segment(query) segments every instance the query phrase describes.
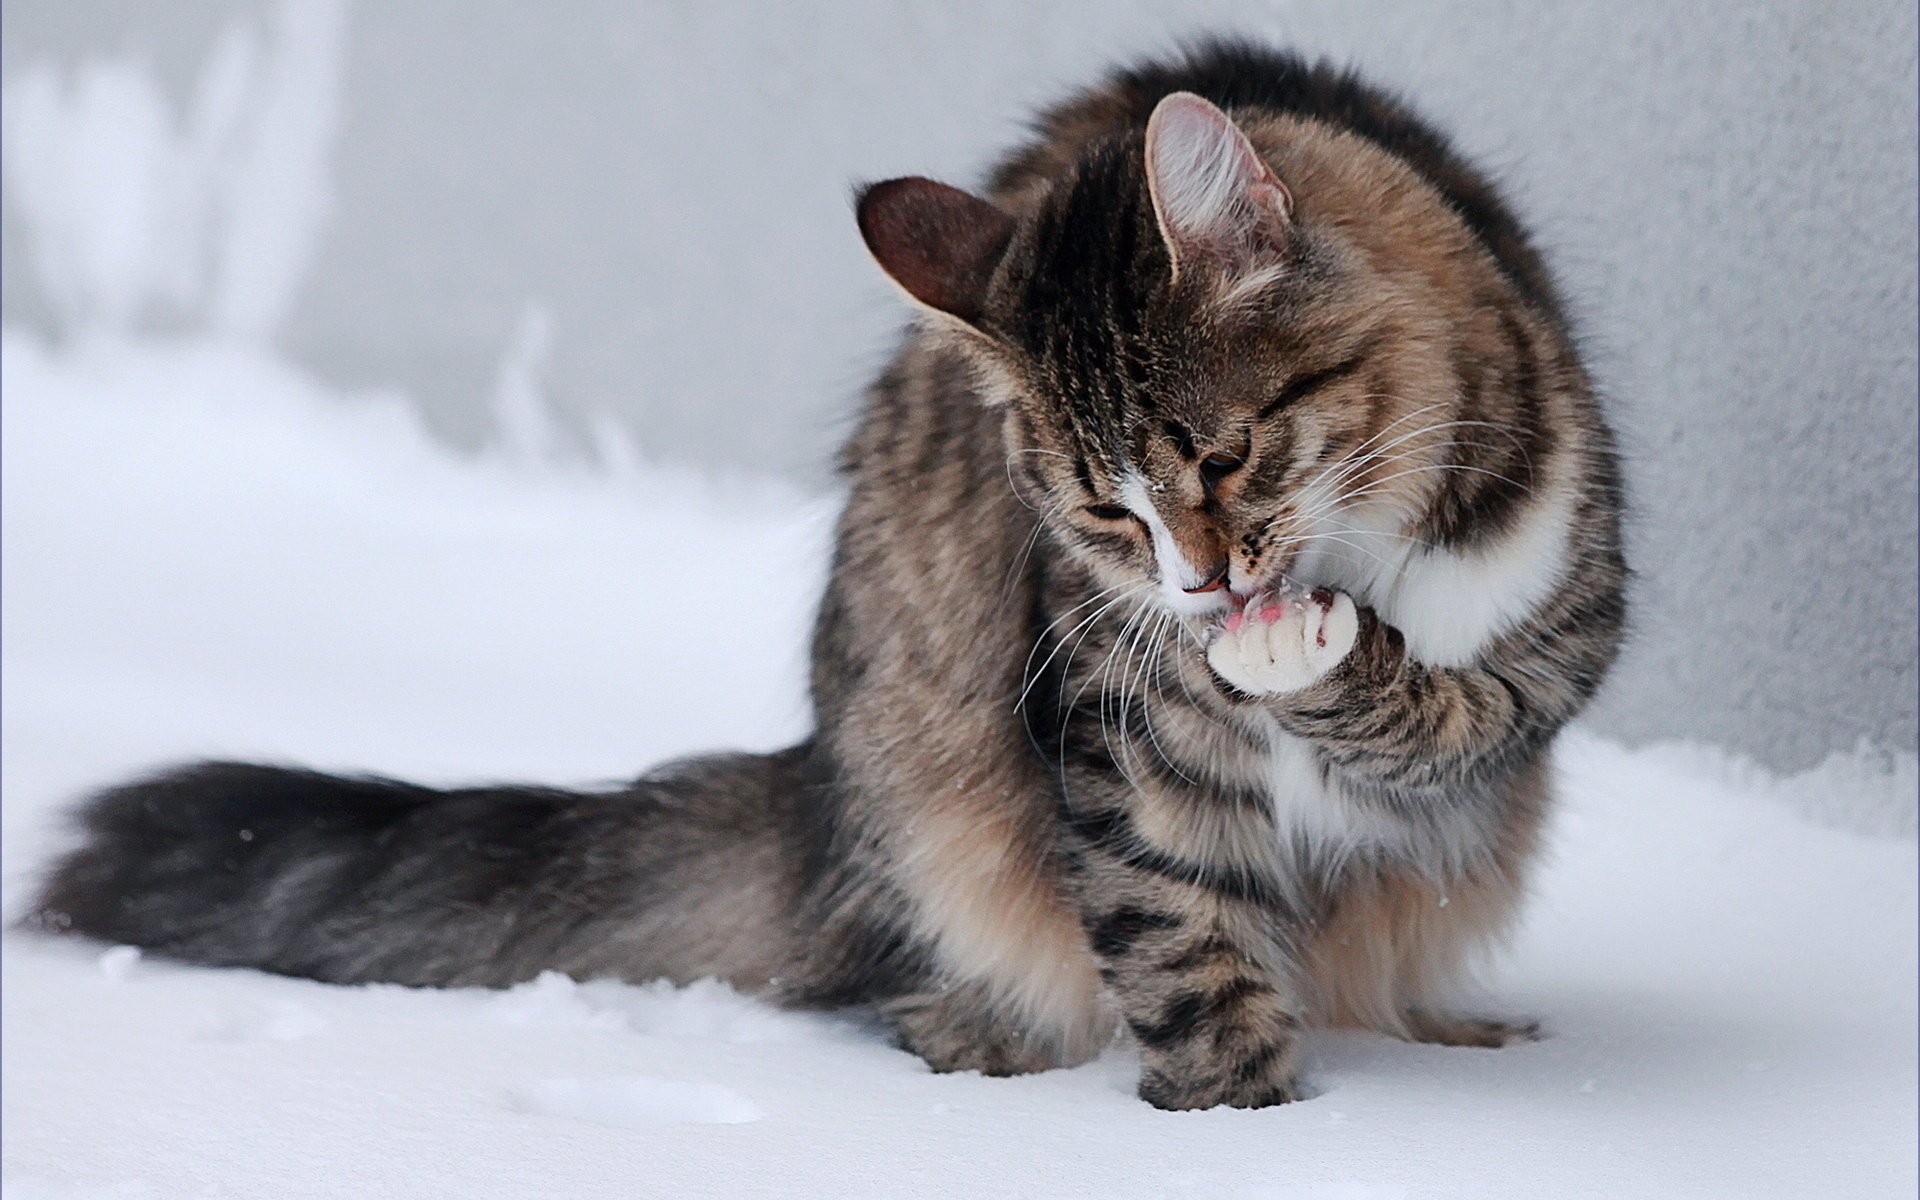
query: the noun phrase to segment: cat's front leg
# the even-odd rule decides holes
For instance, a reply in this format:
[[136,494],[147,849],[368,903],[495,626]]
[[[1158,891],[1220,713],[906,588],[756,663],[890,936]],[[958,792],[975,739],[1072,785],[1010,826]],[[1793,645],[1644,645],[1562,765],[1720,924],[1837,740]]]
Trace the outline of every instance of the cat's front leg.
[[1320,590],[1254,599],[1216,632],[1207,646],[1206,661],[1223,695],[1234,703],[1257,705],[1273,716],[1283,730],[1314,743],[1328,769],[1373,788],[1391,788],[1413,798],[1443,795],[1461,787],[1488,785],[1527,759],[1578,705],[1581,694],[1561,681],[1569,666],[1552,639],[1525,627],[1487,649],[1476,663],[1439,668],[1410,660],[1402,634],[1343,593]]
[[1272,908],[1261,901],[1262,881],[1148,838],[1128,809],[1155,802],[1151,787],[1108,802],[1074,800],[1080,902],[1100,974],[1142,1053],[1141,1097],[1159,1108],[1261,1107],[1290,1101],[1299,1095],[1295,1076],[1300,1010],[1277,964]]

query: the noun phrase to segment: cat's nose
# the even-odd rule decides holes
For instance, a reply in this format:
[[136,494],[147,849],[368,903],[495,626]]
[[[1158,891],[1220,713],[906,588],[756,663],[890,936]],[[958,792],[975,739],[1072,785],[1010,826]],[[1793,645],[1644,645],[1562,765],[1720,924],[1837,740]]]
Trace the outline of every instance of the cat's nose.
[[1229,563],[1223,561],[1205,576],[1207,581],[1197,586],[1183,587],[1183,591],[1188,594],[1201,594],[1213,592],[1226,587]]

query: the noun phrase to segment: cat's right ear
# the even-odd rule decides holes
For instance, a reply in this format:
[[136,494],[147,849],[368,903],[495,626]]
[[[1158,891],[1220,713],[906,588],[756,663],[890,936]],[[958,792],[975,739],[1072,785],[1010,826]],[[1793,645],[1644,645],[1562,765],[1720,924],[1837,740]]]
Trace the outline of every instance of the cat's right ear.
[[886,273],[917,302],[978,330],[990,281],[1015,231],[1013,218],[997,206],[960,189],[919,177],[906,177],[869,185],[859,193],[856,204],[857,223],[870,253]]

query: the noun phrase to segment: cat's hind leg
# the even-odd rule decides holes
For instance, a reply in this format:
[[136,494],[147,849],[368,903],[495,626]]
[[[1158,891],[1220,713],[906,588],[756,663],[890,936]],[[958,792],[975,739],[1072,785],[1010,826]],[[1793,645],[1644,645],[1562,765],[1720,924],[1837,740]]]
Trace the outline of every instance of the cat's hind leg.
[[913,993],[884,1002],[878,1011],[891,1026],[899,1046],[923,1059],[937,1073],[976,1071],[989,1076],[1009,1076],[1038,1072],[1065,1065],[1055,1048],[995,1013],[978,985],[960,983]]
[[1445,999],[1457,992],[1455,985],[1509,924],[1519,890],[1506,881],[1455,881],[1443,889],[1416,874],[1380,871],[1346,881],[1333,916],[1321,926],[1308,951],[1309,970],[1322,1019],[1331,1025],[1365,1028],[1408,1042],[1452,1046],[1494,1048],[1540,1039],[1539,1021],[1461,1016],[1447,1010]]
[[1406,1040],[1427,1044],[1461,1047],[1494,1048],[1541,1040],[1543,1035],[1540,1022],[1528,1019],[1502,1019],[1457,1016],[1420,1009],[1411,1009],[1405,1013]]

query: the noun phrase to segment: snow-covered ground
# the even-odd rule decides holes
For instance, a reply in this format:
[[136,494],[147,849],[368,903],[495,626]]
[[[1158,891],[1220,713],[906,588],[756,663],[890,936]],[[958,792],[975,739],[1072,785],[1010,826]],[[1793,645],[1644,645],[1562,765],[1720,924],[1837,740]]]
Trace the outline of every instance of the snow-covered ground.
[[[1576,732],[1563,742],[1564,803],[1529,924],[1489,986],[1500,1008],[1543,1016],[1550,1040],[1497,1052],[1406,1046],[1363,1035],[1317,1036],[1308,1055],[1315,1098],[1278,1110],[1161,1114],[1132,1098],[1132,1056],[1119,1047],[1089,1067],[1015,1080],[933,1075],[862,1020],[781,1014],[710,983],[679,990],[547,978],[506,993],[341,989],[247,972],[188,969],[118,950],[9,933],[4,938],[4,1187],[12,1197],[629,1197],[726,1195],[1236,1197],[1896,1196],[1916,1189],[1916,881],[1911,758],[1880,772],[1857,760],[1785,784],[1687,747],[1627,751]],[[4,542],[4,903],[13,915],[76,793],[152,763],[211,753],[376,769],[439,781],[502,777],[561,782],[609,779],[688,750],[779,745],[805,728],[802,652],[832,507],[766,483],[635,468],[616,450],[599,472],[496,458],[457,463],[432,447],[394,397],[334,395],[266,354],[216,342],[87,344],[54,352],[12,333],[0,353]]]

